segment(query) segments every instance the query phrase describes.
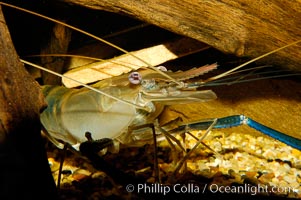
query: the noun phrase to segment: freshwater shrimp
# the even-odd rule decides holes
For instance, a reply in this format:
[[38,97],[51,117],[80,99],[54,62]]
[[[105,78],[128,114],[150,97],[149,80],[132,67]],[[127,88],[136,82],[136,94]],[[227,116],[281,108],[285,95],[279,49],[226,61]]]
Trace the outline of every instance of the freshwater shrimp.
[[[197,91],[193,90],[206,84],[204,82],[191,84],[178,81],[166,73],[162,73],[154,68],[157,73],[154,74],[153,71],[144,71],[146,75],[142,75],[144,81],[142,85],[134,86],[134,89],[129,87],[130,83],[126,75],[109,80],[101,81],[97,87],[101,88],[106,92],[101,95],[95,94],[91,91],[84,90],[73,91],[62,88],[56,88],[52,91],[48,88],[44,89],[46,96],[48,96],[49,110],[44,112],[44,116],[41,120],[44,125],[50,134],[51,139],[60,147],[58,140],[62,140],[75,145],[81,145],[85,139],[91,141],[91,138],[98,140],[103,138],[116,139],[120,142],[130,145],[142,145],[138,142],[144,143],[151,140],[156,141],[156,137],[159,136],[158,138],[166,132],[175,133],[186,131],[193,129],[201,129],[224,128],[246,124],[262,132],[295,148],[300,150],[301,145],[301,141],[296,138],[294,138],[264,126],[243,115],[233,116],[205,121],[201,121],[190,124],[185,124],[177,123],[177,128],[170,128],[166,130],[162,127],[156,126],[156,134],[153,138],[154,131],[148,132],[142,129],[136,129],[136,128],[154,121],[159,114],[162,108],[153,102],[165,100],[169,103],[173,101],[183,100],[187,101],[202,101],[213,100],[217,97],[211,90]],[[117,132],[110,130],[111,135],[98,135],[96,130],[88,130],[87,127],[77,133],[75,131],[79,129],[70,129],[63,126],[58,126],[61,130],[61,132],[48,127],[54,124],[52,122],[48,124],[46,115],[53,114],[53,110],[57,108],[62,111],[65,109],[61,103],[70,103],[71,107],[70,112],[74,111],[72,106],[73,102],[69,98],[79,96],[79,98],[85,98],[86,96],[80,94],[83,93],[89,93],[89,96],[97,99],[101,99],[103,105],[109,105],[114,108],[114,103],[118,104],[113,113],[122,110],[128,112],[121,115],[127,118],[120,120],[126,123],[121,125]],[[55,98],[58,94],[49,94],[55,90],[61,92],[60,94],[68,94],[60,99]],[[71,118],[67,111],[66,115],[58,114],[61,116],[49,116],[56,120],[61,117]],[[87,109],[82,117],[88,116]],[[217,76],[208,80],[212,80],[222,77]],[[76,124],[72,118],[71,121],[72,126]],[[195,148],[202,140],[202,138],[196,143]],[[22,60],[24,63],[32,65],[29,62]],[[167,81],[159,82],[166,77]],[[140,118],[134,118],[138,113]],[[91,118],[87,121],[93,122]],[[128,131],[129,126],[132,131]],[[63,136],[64,132],[68,135]],[[296,44],[298,41],[290,45]],[[126,86],[130,91],[126,90]],[[91,135],[85,133],[90,132]],[[212,69],[215,67],[212,64]],[[151,77],[148,79],[148,74]],[[239,68],[235,68],[233,71]]]

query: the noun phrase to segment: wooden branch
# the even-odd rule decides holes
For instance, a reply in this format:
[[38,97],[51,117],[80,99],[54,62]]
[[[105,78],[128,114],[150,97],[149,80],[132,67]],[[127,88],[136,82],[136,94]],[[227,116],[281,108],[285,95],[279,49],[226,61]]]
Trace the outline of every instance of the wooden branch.
[[39,115],[40,111],[45,105],[42,95],[37,84],[26,71],[22,63],[20,62],[13,45],[0,7],[0,83],[1,87],[0,92],[0,181],[0,199],[54,199],[56,196],[56,191],[46,154],[41,137],[40,128]]
[[[64,0],[65,2],[77,4],[94,9],[104,10],[128,15],[161,27],[168,30],[196,39],[212,46],[224,52],[234,54],[238,56],[246,56],[253,58],[285,45],[301,39],[301,26],[300,22],[301,16],[301,1],[265,0],[258,1],[246,0],[236,0],[238,1],[224,0],[201,1],[193,0],[157,0],[147,1],[125,0],[121,1],[109,0]],[[301,54],[299,53],[301,49],[301,44],[299,44],[281,51],[262,60],[271,64],[275,64],[284,66],[294,70],[300,70]]]
[[[66,54],[70,40],[71,40],[71,30],[59,24],[55,24],[53,28],[53,32],[52,32],[47,46],[41,50],[41,54],[48,54],[57,53]],[[43,57],[41,58],[42,64],[45,68],[50,69],[56,72],[61,73],[63,72],[64,64],[66,59],[61,57],[60,58],[52,57]],[[61,82],[60,78],[51,74],[50,73],[41,71],[42,75],[43,84],[47,84],[51,85],[60,84]]]

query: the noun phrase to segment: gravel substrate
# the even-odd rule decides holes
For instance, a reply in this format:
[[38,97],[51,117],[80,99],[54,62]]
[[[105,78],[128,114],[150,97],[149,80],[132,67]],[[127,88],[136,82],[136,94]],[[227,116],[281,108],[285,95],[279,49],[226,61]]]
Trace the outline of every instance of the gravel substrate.
[[[155,182],[153,166],[153,145],[148,145],[138,148],[122,148],[118,154],[107,154],[103,157],[105,161],[128,176],[113,179],[105,172],[95,169],[89,161],[68,151],[63,167],[60,190],[59,189],[61,199],[129,199],[142,198],[146,199],[151,195],[168,196],[172,194],[180,196],[187,195],[202,195],[213,196],[217,199],[226,195],[235,195],[246,198],[253,197],[266,199],[279,197],[284,198],[301,198],[301,161],[301,152],[273,139],[261,136],[257,137],[247,134],[232,133],[227,135],[218,131],[214,131],[202,141],[212,149],[209,149],[201,144],[196,150],[192,152],[184,167],[176,174],[172,173],[183,156],[183,152],[179,148],[173,149],[165,141],[160,143],[158,149],[158,156],[160,172],[160,184]],[[53,173],[53,177],[57,181],[59,165],[60,151],[50,146],[48,153],[49,160]],[[187,134],[185,144],[188,150],[192,148],[197,141]],[[203,132],[192,133],[199,138]]]

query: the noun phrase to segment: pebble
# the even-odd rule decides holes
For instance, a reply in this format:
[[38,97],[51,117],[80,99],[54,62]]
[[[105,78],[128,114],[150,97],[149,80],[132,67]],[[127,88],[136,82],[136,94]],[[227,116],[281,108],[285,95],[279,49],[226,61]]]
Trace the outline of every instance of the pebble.
[[243,181],[241,177],[241,174],[237,173],[232,169],[231,168],[228,172],[228,173],[230,176],[230,177],[233,181],[234,182],[239,183],[243,183]]
[[276,158],[276,153],[273,151],[269,149],[268,149],[262,153],[263,156],[268,159],[272,159],[271,160]]
[[295,181],[290,183],[289,186],[290,187],[295,189],[296,190],[300,190],[299,187],[300,189],[300,185],[295,179]]
[[72,177],[74,180],[78,181],[88,178],[92,173],[84,169],[77,169],[77,170],[73,172]]
[[48,160],[51,171],[52,172],[54,172],[59,170],[59,162],[57,162],[54,158],[50,157],[49,156]]
[[246,177],[251,178],[253,178],[257,176],[259,174],[257,172],[253,171],[248,171],[246,172],[245,173]]
[[91,175],[92,180],[93,179],[97,179],[101,178],[102,179],[107,177],[107,176],[104,172],[100,171],[99,171],[96,172]]
[[296,178],[291,176],[284,176],[283,178],[286,182],[290,184],[296,182]]
[[275,174],[273,173],[266,173],[268,174],[262,174],[258,179],[261,183],[268,184],[266,183],[272,182],[272,180],[275,176]]

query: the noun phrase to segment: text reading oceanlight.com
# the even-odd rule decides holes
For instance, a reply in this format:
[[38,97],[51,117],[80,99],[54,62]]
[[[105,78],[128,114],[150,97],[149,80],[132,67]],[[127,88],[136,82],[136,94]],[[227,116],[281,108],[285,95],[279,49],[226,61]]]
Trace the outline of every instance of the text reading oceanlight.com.
[[161,194],[165,195],[169,193],[177,193],[182,194],[186,193],[191,194],[203,194],[206,192],[215,193],[219,193],[246,194],[255,195],[259,193],[272,193],[276,194],[278,193],[282,193],[299,192],[295,189],[290,187],[275,187],[263,185],[255,185],[247,184],[236,186],[223,186],[215,184],[211,184],[209,185],[205,184],[204,187],[201,187],[192,183],[184,185],[182,184],[166,185],[156,183],[152,184],[136,184],[138,185],[128,184],[125,189],[129,192],[134,192],[146,194]]

